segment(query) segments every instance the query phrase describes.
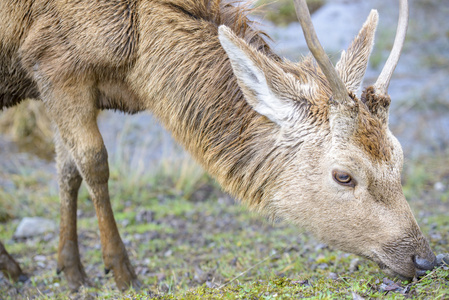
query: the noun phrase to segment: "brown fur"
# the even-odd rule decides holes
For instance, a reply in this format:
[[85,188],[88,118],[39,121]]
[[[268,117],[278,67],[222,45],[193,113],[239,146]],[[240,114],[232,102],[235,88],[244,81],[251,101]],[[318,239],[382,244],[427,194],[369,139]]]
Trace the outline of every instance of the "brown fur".
[[391,101],[390,97],[387,95],[377,95],[375,88],[371,86],[365,89],[361,97],[362,102],[366,105],[373,117],[379,120],[386,126],[388,122],[388,109],[390,105]]
[[389,142],[386,134],[387,128],[386,124],[382,122],[382,120],[371,114],[368,109],[363,103],[359,101],[360,108],[358,116],[358,125],[354,137],[355,141],[363,147],[366,153],[370,155],[374,160],[385,161],[389,161],[391,158],[391,150],[389,146]]
[[[219,0],[107,0],[82,1],[45,0],[0,1],[0,76],[0,108],[9,107],[28,97],[37,97],[42,99],[56,127],[56,146],[61,205],[60,242],[58,252],[58,270],[64,272],[71,288],[75,289],[88,281],[80,260],[76,230],[76,199],[81,180],[86,182],[97,212],[105,268],[113,270],[117,286],[122,289],[139,284],[117,229],[109,199],[107,184],[109,176],[106,150],[96,123],[99,109],[115,109],[130,113],[146,110],[153,112],[173,135],[226,190],[254,209],[275,217],[282,217],[309,229],[322,239],[343,249],[373,258],[396,270],[403,270],[398,265],[404,266],[404,276],[412,277],[415,271],[411,257],[418,254],[432,259],[426,243],[394,255],[399,261],[388,260],[382,256],[382,245],[407,235],[409,231],[420,232],[404,199],[397,195],[397,168],[401,159],[400,149],[390,154],[387,149],[398,147],[390,137],[385,125],[357,99],[358,112],[332,105],[330,88],[324,76],[310,57],[297,64],[282,60],[272,52],[264,40],[264,36],[246,16],[247,10]],[[280,122],[287,125],[282,126],[258,111],[259,91],[248,85],[235,72],[243,72],[224,49],[218,36],[219,24],[231,28],[221,36],[245,54],[243,58],[261,72],[271,92],[280,103],[291,108]],[[372,18],[342,60],[340,72],[355,72],[345,77],[350,94],[361,81],[369,54],[377,18]],[[331,191],[341,188],[329,180],[326,162],[344,163],[373,182],[365,192]],[[380,198],[395,198],[400,205],[390,205],[384,217],[372,216],[372,211],[383,209],[378,206]],[[368,203],[346,207],[354,202],[336,196],[361,194]],[[378,189],[371,190],[380,183],[391,187],[388,196]],[[349,225],[347,220],[360,220],[360,226]],[[376,162],[377,174],[367,173]],[[397,222],[405,215],[409,221],[403,225]],[[331,237],[328,226],[337,229]],[[358,57],[360,48],[364,54]]]
[[0,270],[4,271],[6,276],[10,278],[15,281],[21,280],[22,281],[26,281],[27,279],[26,275],[23,272],[18,264],[9,254],[6,250],[1,242],[0,243]]

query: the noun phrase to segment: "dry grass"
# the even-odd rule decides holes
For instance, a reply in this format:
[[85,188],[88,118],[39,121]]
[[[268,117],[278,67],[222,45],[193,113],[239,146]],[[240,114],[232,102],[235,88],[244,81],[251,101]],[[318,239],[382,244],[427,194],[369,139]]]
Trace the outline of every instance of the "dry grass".
[[53,132],[51,126],[51,122],[46,113],[43,103],[40,101],[27,100],[16,106],[0,112],[0,133],[7,134],[12,140],[18,144],[21,149],[34,153],[43,158],[50,159],[53,155],[54,151],[53,138]]

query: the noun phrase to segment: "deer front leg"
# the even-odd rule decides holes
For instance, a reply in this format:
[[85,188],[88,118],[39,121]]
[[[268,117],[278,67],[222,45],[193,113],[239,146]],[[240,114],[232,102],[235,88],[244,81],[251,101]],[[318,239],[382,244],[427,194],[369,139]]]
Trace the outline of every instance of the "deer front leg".
[[57,269],[57,274],[63,271],[69,286],[72,291],[76,291],[80,286],[89,283],[86,274],[80,260],[77,235],[77,203],[78,191],[82,181],[82,178],[73,159],[70,154],[66,149],[58,133],[55,138],[56,148],[56,157],[58,173],[58,177],[60,200],[60,228],[58,254]]
[[19,265],[9,254],[6,250],[3,244],[0,241],[0,270],[4,273],[5,277],[10,278],[14,281],[19,281],[24,282],[28,280],[28,278],[22,271]]
[[[124,290],[132,286],[137,289],[140,285],[134,270],[130,262],[124,245],[119,234],[110,202],[107,183],[109,175],[106,150],[104,145],[99,148],[86,150],[76,154],[78,165],[84,178],[88,185],[94,203],[99,224],[101,244],[106,274],[112,269],[117,287],[121,290]],[[99,129],[95,127],[97,132]]]
[[[93,93],[83,92],[79,87],[74,90],[67,90],[57,93],[53,91],[52,95],[44,100],[51,116],[57,126],[62,143],[69,151],[83,179],[86,183],[95,207],[99,225],[103,259],[105,266],[105,270],[112,270],[117,287],[122,290],[126,289],[132,286],[137,288],[140,284],[130,262],[124,245],[119,234],[110,203],[108,188],[109,170],[107,158],[107,152],[96,122],[97,112],[94,99],[91,99]],[[73,201],[67,203],[70,207],[63,211],[68,215],[63,217],[73,221],[64,221],[71,229],[67,231],[69,237],[68,241],[76,242],[73,238],[76,225],[76,209]],[[74,250],[76,246],[68,244],[68,256],[73,254],[77,257],[78,253]],[[64,244],[61,249],[64,257]]]

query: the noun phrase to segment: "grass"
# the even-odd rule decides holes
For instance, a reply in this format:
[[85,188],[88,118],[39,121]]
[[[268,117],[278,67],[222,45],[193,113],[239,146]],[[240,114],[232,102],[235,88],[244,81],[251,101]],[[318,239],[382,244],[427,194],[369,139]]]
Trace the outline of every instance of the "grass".
[[[79,203],[79,234],[81,257],[94,287],[84,288],[74,295],[68,291],[64,277],[55,275],[58,233],[21,241],[10,240],[20,218],[33,214],[58,220],[58,201],[55,190],[48,183],[53,175],[42,170],[32,170],[23,165],[16,174],[11,174],[13,186],[7,193],[0,194],[0,207],[9,207],[8,214],[13,218],[0,226],[0,239],[6,242],[6,247],[20,262],[24,270],[31,275],[31,281],[25,284],[14,284],[0,277],[0,299],[15,299],[19,293],[24,297],[43,299],[89,298],[110,299],[145,299],[149,297],[160,299],[281,299],[302,298],[325,299],[351,299],[357,295],[364,298],[401,299],[442,299],[449,293],[449,268],[439,268],[419,281],[412,283],[395,282],[401,289],[390,291],[383,290],[385,277],[374,263],[337,251],[317,242],[306,233],[301,234],[295,227],[280,223],[271,224],[237,204],[219,190],[210,178],[188,160],[177,164],[181,167],[174,172],[163,163],[155,174],[139,175],[127,174],[132,180],[126,178],[121,171],[129,171],[125,165],[112,164],[110,186],[113,206],[119,228],[143,287],[140,291],[132,291],[122,294],[116,290],[111,273],[104,276],[100,249],[98,228],[93,206],[86,191],[81,191]],[[429,238],[435,253],[448,252],[449,230],[447,190],[434,190],[436,181],[449,187],[448,154],[443,154],[424,157],[406,163],[403,176],[404,190],[423,230]],[[210,190],[205,194],[194,193],[206,187]],[[191,170],[198,176],[186,176]]]
[[[296,15],[294,6],[293,1],[287,0],[279,0],[275,1],[271,0],[257,0],[256,3],[256,7],[258,7],[256,14],[260,15],[274,23],[283,26],[287,25],[292,22],[297,22],[298,20]],[[311,14],[313,13],[325,4],[325,0],[308,0],[307,3]]]
[[50,121],[46,114],[44,106],[42,102],[33,100],[26,100],[16,106],[0,112],[0,132],[6,133],[18,144],[21,149],[35,154],[45,159],[50,159],[54,156],[53,135]]

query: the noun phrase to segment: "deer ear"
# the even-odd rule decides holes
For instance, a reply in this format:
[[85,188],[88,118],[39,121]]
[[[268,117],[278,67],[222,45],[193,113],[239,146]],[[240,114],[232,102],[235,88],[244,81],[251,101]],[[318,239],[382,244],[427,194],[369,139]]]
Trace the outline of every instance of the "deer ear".
[[378,15],[377,10],[372,10],[359,33],[349,47],[347,51],[343,51],[340,59],[336,66],[337,72],[348,90],[356,94],[359,90],[366,71],[368,62],[374,43],[374,37],[378,21]]
[[[288,122],[289,117],[294,109],[293,103],[287,99],[281,99],[272,89],[268,83],[266,76],[262,69],[262,65],[266,64],[268,59],[264,55],[260,53],[234,34],[230,28],[223,25],[219,27],[219,39],[230,60],[234,73],[237,78],[238,83],[249,105],[260,114],[266,116],[267,118],[281,126],[286,126]],[[276,72],[284,72],[280,70],[270,70]]]

